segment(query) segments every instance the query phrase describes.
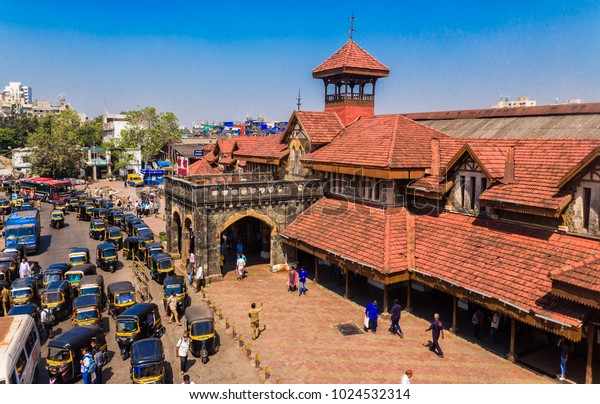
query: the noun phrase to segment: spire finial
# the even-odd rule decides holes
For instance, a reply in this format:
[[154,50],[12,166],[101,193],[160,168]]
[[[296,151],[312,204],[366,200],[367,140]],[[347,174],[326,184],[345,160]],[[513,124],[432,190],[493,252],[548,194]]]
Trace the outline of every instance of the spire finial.
[[297,110],[300,111],[301,101],[300,90],[300,88],[298,92],[297,103]]
[[353,27],[354,27],[354,22],[356,19],[354,16],[354,14],[352,10],[352,14],[350,18],[347,19],[350,21],[350,31],[349,29],[350,36],[351,41],[353,37],[353,34],[355,31]]

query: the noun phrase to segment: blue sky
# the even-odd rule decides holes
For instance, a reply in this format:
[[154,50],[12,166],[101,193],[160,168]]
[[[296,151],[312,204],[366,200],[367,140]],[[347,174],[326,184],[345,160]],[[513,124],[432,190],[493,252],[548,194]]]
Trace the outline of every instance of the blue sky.
[[295,107],[298,88],[302,94],[302,110],[323,110],[323,82],[312,79],[311,71],[347,41],[350,13],[356,14],[354,41],[391,69],[390,76],[377,82],[376,113],[410,112],[490,107],[502,95],[512,98],[523,95],[544,104],[578,98],[588,102],[600,102],[600,1],[516,1],[492,2],[470,1],[355,1],[337,2],[306,1],[262,1],[224,2],[177,1],[176,5],[155,1],[134,2],[46,1],[18,2],[0,0],[0,87],[17,80],[32,87],[34,98],[54,100],[63,91],[76,109],[93,117],[106,111],[116,113],[149,105],[164,111],[172,111],[188,126],[194,121],[219,121],[261,116],[271,120],[287,120]]

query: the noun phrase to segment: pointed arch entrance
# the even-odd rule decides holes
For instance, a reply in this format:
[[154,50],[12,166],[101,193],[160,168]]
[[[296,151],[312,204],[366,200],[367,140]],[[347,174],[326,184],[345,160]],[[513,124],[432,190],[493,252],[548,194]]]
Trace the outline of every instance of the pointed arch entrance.
[[172,233],[173,245],[176,254],[181,254],[182,250],[182,226],[181,219],[180,215],[178,211],[173,211],[173,217],[172,222],[173,226]]

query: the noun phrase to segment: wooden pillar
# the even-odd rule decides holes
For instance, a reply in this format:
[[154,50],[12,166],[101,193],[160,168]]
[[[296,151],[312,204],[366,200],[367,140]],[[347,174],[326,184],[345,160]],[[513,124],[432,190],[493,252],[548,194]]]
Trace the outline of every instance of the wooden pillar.
[[348,300],[350,295],[349,290],[349,273],[350,271],[346,269],[345,272],[345,292],[344,297]]
[[588,344],[587,354],[586,375],[585,384],[592,384],[593,376],[592,368],[593,360],[593,349],[595,342],[596,331],[596,327],[594,323],[589,323],[588,326],[587,340]]
[[515,351],[515,347],[516,325],[516,320],[513,318],[511,318],[511,322],[510,339],[509,353],[507,355],[507,359],[512,362],[516,361]]
[[455,334],[457,334],[457,306],[458,298],[455,296],[453,296],[452,311],[452,327],[450,331]]
[[412,312],[411,295],[412,283],[411,279],[408,279],[407,284],[407,297],[406,306],[405,308],[408,313]]
[[314,256],[314,261],[315,263],[314,268],[315,272],[314,281],[316,283],[318,283],[318,260],[317,256]]
[[383,286],[383,313],[388,313],[388,286],[389,285],[385,284]]

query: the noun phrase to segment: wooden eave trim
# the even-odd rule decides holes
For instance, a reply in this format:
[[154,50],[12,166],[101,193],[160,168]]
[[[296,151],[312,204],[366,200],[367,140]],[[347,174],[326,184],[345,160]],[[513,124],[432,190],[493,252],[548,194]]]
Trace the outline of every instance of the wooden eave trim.
[[388,77],[389,75],[389,70],[371,69],[367,68],[351,67],[339,67],[331,69],[324,70],[317,72],[312,73],[313,78],[318,79],[328,78],[334,76],[348,74],[353,74],[367,76],[371,76],[379,78]]
[[422,178],[425,174],[425,169],[420,168],[412,169],[396,169],[392,170],[388,169],[375,168],[360,166],[346,166],[315,163],[301,162],[301,166],[312,170],[344,174],[353,175],[359,174],[365,177],[369,177],[385,179],[417,179]]
[[571,326],[557,322],[547,320],[536,315],[530,311],[507,302],[468,290],[462,287],[439,278],[418,272],[410,271],[410,279],[414,280],[434,289],[439,290],[461,299],[466,299],[492,311],[496,311],[514,319],[543,330],[551,332],[575,342],[581,341],[582,336],[582,323],[578,326]]
[[485,167],[485,166],[477,156],[473,150],[467,142],[455,155],[446,166],[446,168],[439,174],[444,177],[448,173],[453,170],[458,161],[463,157],[465,152],[469,154],[475,161],[481,169],[490,182],[496,180],[491,176],[489,172]]
[[244,160],[248,162],[254,162],[263,164],[278,165],[279,165],[281,159],[277,158],[271,158],[253,157],[237,156],[235,157],[239,160]]
[[600,310],[600,292],[593,291],[573,285],[561,281],[553,280],[551,292],[554,295],[579,304],[595,309]]
[[516,205],[509,202],[493,200],[486,200],[480,198],[479,200],[480,206],[485,207],[490,207],[502,210],[526,214],[530,214],[538,216],[555,218],[559,218],[562,210],[559,205],[556,209],[548,208],[544,208],[525,205]]

